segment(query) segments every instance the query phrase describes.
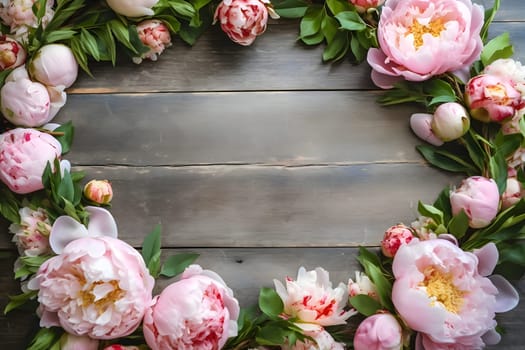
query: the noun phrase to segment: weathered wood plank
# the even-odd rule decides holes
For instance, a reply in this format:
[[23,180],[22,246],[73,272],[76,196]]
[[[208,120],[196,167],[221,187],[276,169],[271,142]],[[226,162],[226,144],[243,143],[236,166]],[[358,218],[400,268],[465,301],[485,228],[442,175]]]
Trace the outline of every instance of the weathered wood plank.
[[[242,306],[246,307],[256,303],[259,289],[264,286],[272,287],[274,278],[283,281],[286,276],[295,277],[299,266],[304,266],[308,269],[312,269],[318,266],[322,266],[330,272],[331,280],[334,286],[341,282],[346,283],[349,278],[354,278],[354,270],[360,270],[355,258],[357,254],[357,248],[319,248],[297,249],[221,249],[192,249],[191,251],[201,254],[197,262],[205,268],[212,269],[221,275],[226,282],[234,291]],[[28,312],[16,312],[7,316],[0,314],[0,337],[6,349],[22,349],[30,338],[34,328],[28,325],[37,325],[37,318]],[[503,315],[497,322],[507,330],[501,343],[492,349],[518,350],[522,348],[522,323],[519,319],[525,311],[525,303],[522,302],[516,309]],[[0,307],[4,308],[6,301],[6,293],[17,293],[18,283],[11,279],[11,267],[14,260],[14,256],[0,264]],[[515,282],[523,301],[525,295],[525,280]],[[157,292],[173,280],[161,280],[156,288]],[[163,255],[167,256],[181,250],[164,250]]]
[[[338,246],[377,245],[385,229],[399,222],[409,223],[416,218],[417,200],[432,202],[442,188],[455,182],[451,176],[420,164],[363,164],[363,165],[308,167],[232,166],[170,167],[79,167],[87,172],[89,178],[111,179],[115,193],[112,211],[117,220],[121,238],[136,246],[140,245],[145,235],[159,222],[165,231],[163,242],[165,247],[223,247]],[[1,235],[0,248],[11,247],[8,235]]]
[[72,95],[57,121],[72,120],[76,128],[75,140],[71,153],[66,157],[76,164],[91,165],[117,164],[146,165],[228,164],[281,164],[292,165],[365,162],[420,161],[421,157],[415,150],[414,145],[422,142],[413,135],[408,125],[409,116],[414,112],[423,110],[408,106],[385,108],[375,103],[380,94],[370,92],[332,91],[300,92],[176,93],[172,94],[90,95]]
[[[370,69],[366,63],[355,67],[347,60],[334,64],[322,64],[321,59],[323,47],[307,47],[296,41],[298,34],[298,24],[294,22],[287,22],[280,25],[271,25],[263,36],[259,37],[251,47],[244,47],[234,44],[222,33],[216,27],[207,32],[191,49],[178,41],[161,56],[158,62],[145,62],[138,66],[126,61],[114,68],[107,64],[93,66],[93,72],[95,79],[82,75],[69,92],[76,93],[182,91],[290,90],[363,89],[375,89],[369,78]],[[491,36],[508,30],[516,46],[516,58],[525,61],[525,22],[517,23],[494,23],[491,30]]]

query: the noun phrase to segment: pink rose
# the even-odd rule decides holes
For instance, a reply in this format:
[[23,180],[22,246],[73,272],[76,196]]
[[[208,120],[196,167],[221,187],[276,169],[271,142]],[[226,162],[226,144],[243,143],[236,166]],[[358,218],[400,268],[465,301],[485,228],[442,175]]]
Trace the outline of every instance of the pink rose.
[[502,205],[502,209],[506,209],[515,204],[525,195],[525,192],[519,180],[515,177],[508,177],[506,183],[506,189],[501,196]]
[[349,0],[349,2],[353,4],[358,12],[363,13],[372,8],[376,8],[382,5],[386,1],[384,0]]
[[332,288],[332,284],[329,279],[329,273],[325,270],[319,267],[314,270],[308,271],[303,267],[300,267],[296,281],[290,278],[286,278],[286,288],[279,280],[274,280],[276,291],[281,298],[284,304],[284,313],[291,318],[296,318],[299,323],[309,323],[326,326],[345,324],[347,319],[356,313],[355,311],[344,311],[348,298],[347,287],[341,282],[337,288]]
[[412,232],[406,225],[398,224],[387,229],[385,233],[381,242],[381,249],[383,254],[387,257],[394,257],[401,245],[408,244],[414,237]]
[[131,334],[141,323],[145,311],[151,304],[154,281],[149,272],[140,254],[133,247],[118,239],[106,236],[78,238],[69,243],[58,256],[53,257],[42,264],[34,280],[30,282],[29,288],[34,290],[39,289],[38,298],[42,315],[40,323],[41,327],[61,326],[66,332],[80,336],[88,336],[94,339],[113,339]]
[[384,313],[370,316],[360,323],[355,334],[353,344],[355,350],[400,350],[403,348],[402,329],[395,317],[390,314]]
[[113,197],[113,193],[111,183],[107,180],[90,180],[84,187],[83,193],[86,198],[91,201],[100,204],[109,204]]
[[458,103],[452,102],[445,103],[438,106],[433,115],[431,126],[434,133],[441,140],[446,142],[458,139],[468,131],[470,126],[470,119],[468,114],[464,107]]
[[[495,244],[489,244],[473,253],[463,251],[459,247],[447,240],[437,239],[422,241],[415,239],[408,244],[401,247],[394,258],[392,267],[395,279],[392,292],[392,300],[396,309],[403,320],[411,329],[421,333],[423,337],[444,347],[454,344],[459,349],[479,349],[486,343],[490,343],[496,322],[494,318],[496,312],[505,312],[515,307],[520,297],[510,283],[500,276],[484,277],[490,275],[498,260],[498,252]],[[438,346],[431,346],[424,349],[442,349]]]
[[410,125],[412,130],[416,136],[429,143],[435,146],[440,146],[444,144],[442,140],[436,136],[432,129],[432,121],[433,115],[426,113],[416,113],[411,115],[410,121]]
[[147,20],[137,24],[137,32],[142,43],[146,46],[150,48],[150,50],[140,56],[133,59],[134,63],[140,64],[144,58],[154,61],[156,61],[158,57],[167,47],[171,46],[171,36],[168,28],[161,20]]
[[480,5],[472,4],[471,0],[388,0],[382,8],[377,35],[381,49],[373,48],[369,50],[367,59],[372,68],[372,79],[376,85],[382,88],[391,88],[393,84],[403,79],[411,81],[423,81],[440,74],[463,70],[469,67],[474,61],[478,59],[483,46],[480,35],[484,17],[483,9]]
[[233,41],[241,45],[247,46],[253,43],[256,37],[265,32],[268,18],[268,10],[265,4],[269,4],[268,0],[223,0],[216,9],[214,17],[214,22],[219,21],[222,29],[228,36]]
[[157,4],[158,0],[106,0],[107,3],[112,10],[119,14],[129,17],[133,17],[150,16],[154,15],[154,11],[151,8]]
[[0,35],[0,72],[6,69],[10,69],[18,67],[25,63],[26,57],[26,52],[20,43],[13,39],[4,35]]
[[239,315],[239,308],[238,301],[234,298],[232,290],[226,286],[225,282],[215,273],[208,270],[203,270],[199,265],[192,265],[186,269],[181,279],[165,288],[160,295],[155,297],[153,305],[147,310],[144,318],[143,331],[147,343],[153,350],[204,349],[219,349],[223,347],[229,337],[237,336],[237,319]]
[[377,300],[378,299],[376,286],[372,282],[368,276],[362,272],[357,271],[355,272],[356,280],[349,279],[348,285],[348,289],[349,297],[353,297],[360,294],[364,294],[369,296]]
[[24,207],[19,210],[20,219],[20,223],[14,223],[9,226],[9,231],[15,235],[13,239],[17,245],[21,255],[30,256],[37,256],[51,253],[51,249],[49,243],[49,237],[51,229],[51,223],[45,209],[39,208],[35,210],[28,207]]
[[345,350],[344,344],[338,342],[322,327],[318,325],[312,324],[301,323],[297,323],[296,326],[302,329],[302,333],[306,336],[310,337],[314,340],[305,339],[303,342],[299,340],[292,346],[286,344],[281,346],[281,350]]
[[71,49],[65,45],[59,44],[50,44],[42,47],[36,52],[28,68],[29,72],[33,78],[46,85],[65,88],[70,87],[76,80],[78,73],[78,65]]
[[60,157],[62,149],[60,143],[52,136],[33,129],[28,129],[18,128],[6,132],[0,135],[0,180],[4,182],[14,193],[25,194],[39,190],[43,188],[42,177],[45,168],[48,162],[54,163],[55,158]]
[[480,228],[488,226],[498,213],[500,196],[497,185],[494,180],[478,176],[473,176],[464,180],[459,188],[451,192],[450,197],[450,201],[453,215],[457,215],[462,209],[469,218],[469,226],[473,228]]
[[64,333],[60,340],[60,350],[98,350],[99,341],[95,339],[92,339],[86,336],[77,336],[72,334]]
[[493,75],[483,74],[485,75],[479,75],[469,80],[466,86],[465,97],[468,106],[473,117],[484,122],[502,122],[511,119],[517,111],[525,107],[525,102],[522,98],[521,93],[515,89],[515,86],[512,81]]

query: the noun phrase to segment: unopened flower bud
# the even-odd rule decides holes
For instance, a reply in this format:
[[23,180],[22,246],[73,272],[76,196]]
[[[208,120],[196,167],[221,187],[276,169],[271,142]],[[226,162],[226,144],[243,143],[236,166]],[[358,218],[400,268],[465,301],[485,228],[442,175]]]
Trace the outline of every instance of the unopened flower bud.
[[398,224],[387,229],[381,242],[381,249],[383,254],[387,257],[394,257],[401,245],[408,244],[414,237],[412,231],[406,226],[402,224]]
[[89,200],[96,203],[101,204],[109,204],[113,197],[113,193],[111,183],[107,180],[91,180],[85,185],[84,190],[84,196]]
[[26,57],[26,52],[20,43],[13,39],[4,35],[0,35],[0,72],[6,69],[10,69],[18,67],[25,63]]
[[78,65],[71,49],[65,45],[59,44],[50,44],[42,47],[37,51],[29,66],[28,70],[33,77],[40,82],[46,85],[67,88],[75,82],[78,74]]
[[443,141],[448,142],[457,139],[465,134],[468,130],[470,126],[470,119],[464,107],[458,103],[452,102],[448,102],[440,105],[436,110],[433,116],[431,124],[432,130],[437,137]]
[[432,129],[431,124],[433,116],[431,114],[423,113],[416,113],[411,116],[410,120],[410,124],[411,128],[416,135],[423,140],[435,146],[441,146],[444,142],[435,135]]

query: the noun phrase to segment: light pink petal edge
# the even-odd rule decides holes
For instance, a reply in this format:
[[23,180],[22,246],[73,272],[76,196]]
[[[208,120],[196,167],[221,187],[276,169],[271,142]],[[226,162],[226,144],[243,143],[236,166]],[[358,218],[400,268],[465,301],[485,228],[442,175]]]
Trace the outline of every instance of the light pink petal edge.
[[87,229],[89,236],[94,237],[104,236],[108,237],[117,238],[118,234],[117,226],[115,220],[109,211],[105,209],[97,207],[91,206],[86,207],[86,211],[90,214]]
[[56,254],[61,254],[65,247],[71,242],[77,239],[89,236],[88,235],[88,231],[85,226],[69,216],[59,216],[55,221],[52,227],[49,239],[49,242],[52,249]]
[[488,277],[498,290],[498,294],[496,295],[496,299],[495,312],[499,313],[506,312],[511,310],[517,306],[519,302],[519,295],[515,288],[502,276],[498,275],[493,275]]

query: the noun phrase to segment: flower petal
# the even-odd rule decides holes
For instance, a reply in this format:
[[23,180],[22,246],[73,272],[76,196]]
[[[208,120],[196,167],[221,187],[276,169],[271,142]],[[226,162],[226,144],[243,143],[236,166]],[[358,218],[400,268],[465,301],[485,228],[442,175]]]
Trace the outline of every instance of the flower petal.
[[59,216],[55,221],[51,229],[49,240],[50,246],[56,254],[61,254],[64,248],[71,242],[79,238],[88,236],[88,231],[85,226],[69,216]]
[[502,276],[498,275],[493,275],[488,277],[498,290],[498,294],[496,296],[496,302],[495,306],[494,311],[498,313],[510,311],[518,305],[519,299],[519,295],[515,288]]
[[483,246],[482,248],[474,250],[473,253],[477,256],[479,260],[478,267],[478,271],[480,275],[485,276],[489,276],[493,271],[498,261],[499,255],[498,250],[495,244],[491,242]]
[[104,236],[115,238],[118,236],[118,231],[116,223],[113,217],[109,211],[105,209],[97,207],[91,206],[87,206],[86,211],[90,214],[87,229],[89,236],[93,237]]
[[494,329],[492,329],[483,334],[482,336],[482,340],[483,340],[485,344],[490,345],[498,344],[499,343],[501,339],[501,335]]

